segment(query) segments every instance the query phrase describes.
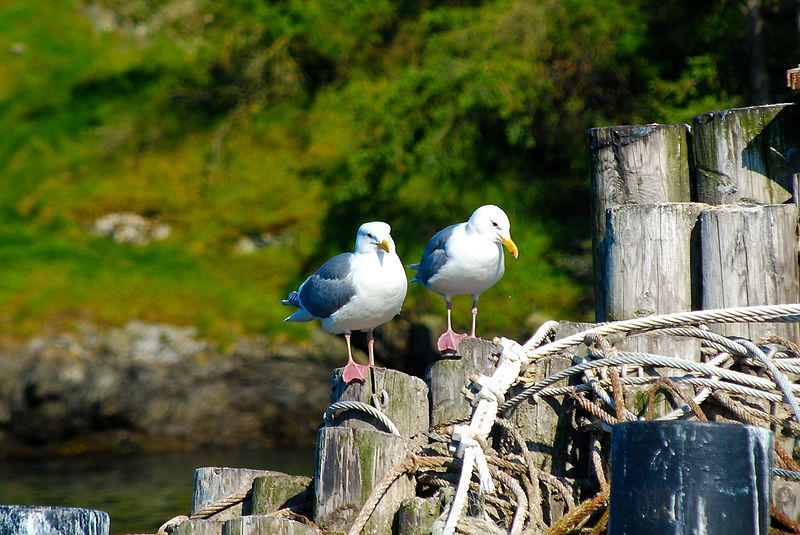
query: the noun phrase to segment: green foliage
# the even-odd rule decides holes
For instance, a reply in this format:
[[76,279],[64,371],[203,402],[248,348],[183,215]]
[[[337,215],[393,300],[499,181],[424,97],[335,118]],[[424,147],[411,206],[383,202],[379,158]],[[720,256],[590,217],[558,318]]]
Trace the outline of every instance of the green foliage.
[[[599,3],[577,0],[450,2],[442,4],[388,0],[351,3],[322,0],[271,2],[240,0],[62,2],[45,0],[0,4],[0,117],[4,126],[0,150],[0,316],[3,335],[28,336],[54,321],[63,324],[84,316],[115,324],[132,317],[199,325],[204,334],[226,343],[241,333],[302,337],[309,327],[280,323],[287,311],[277,302],[329,256],[351,247],[356,227],[367,219],[390,221],[402,259],[416,262],[429,236],[447,224],[466,219],[476,206],[490,201],[507,209],[521,256],[508,261],[506,278],[481,299],[481,330],[521,338],[545,318],[592,319],[588,202],[584,131],[602,124],[690,121],[696,113],[748,103],[743,5],[733,0],[700,6],[648,1]],[[169,240],[142,247],[116,244],[88,233],[92,221],[105,213],[124,210],[158,218],[174,228]],[[791,66],[799,51],[780,1],[764,7],[771,68]],[[418,288],[411,290],[403,312],[411,321],[426,313],[442,314],[440,298]],[[273,244],[250,255],[234,254],[236,240],[251,235],[270,235]],[[456,321],[467,323],[469,302],[456,300]]]

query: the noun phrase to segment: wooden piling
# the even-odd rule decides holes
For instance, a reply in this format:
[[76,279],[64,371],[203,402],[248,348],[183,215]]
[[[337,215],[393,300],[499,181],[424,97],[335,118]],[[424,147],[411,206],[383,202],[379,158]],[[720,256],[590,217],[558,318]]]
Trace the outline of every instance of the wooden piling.
[[65,535],[108,535],[110,522],[108,514],[102,511],[87,509],[49,506],[9,505],[0,505],[0,534],[50,535],[54,534]]
[[256,477],[253,481],[250,510],[252,515],[264,515],[275,512],[281,509],[290,509],[293,513],[311,517],[313,509],[313,492],[312,481],[311,477],[290,475],[278,472],[273,472],[266,475]]
[[[384,368],[372,368],[364,382],[358,381],[347,384],[340,378],[344,368],[340,368],[333,371],[331,403],[342,401],[355,401],[375,406],[379,405],[381,411],[394,423],[401,435],[410,436],[427,430],[429,426],[429,397],[428,386],[422,379],[408,375],[398,371]],[[342,411],[335,416],[331,424],[354,428],[364,428],[388,431],[373,417],[358,411]]]
[[442,359],[430,365],[426,371],[426,381],[430,387],[430,425],[433,427],[469,418],[472,413],[472,406],[462,390],[470,384],[470,376],[474,374],[491,375],[496,363],[491,356],[499,352],[500,348],[491,342],[480,338],[465,338],[459,346],[459,359]]
[[[331,531],[347,532],[375,486],[395,464],[408,456],[412,446],[411,441],[407,438],[369,429],[356,429],[344,427],[324,427],[318,431],[314,478],[314,521],[325,529]],[[399,508],[402,501],[414,496],[415,485],[411,477],[404,475],[393,483],[380,502],[365,528],[365,533],[372,535],[391,535],[394,516]]]
[[[632,204],[610,208],[607,212],[606,231],[598,259],[597,272],[602,274],[603,287],[597,298],[606,300],[596,308],[605,312],[606,316],[598,316],[597,321],[614,321],[658,314],[689,311],[693,309],[693,300],[698,300],[699,264],[696,234],[698,216],[707,204],[686,203]],[[639,336],[626,341],[625,350],[666,355],[680,355],[691,360],[699,360],[699,343],[691,338],[663,336]]]
[[605,286],[601,296],[606,302],[601,306],[607,315],[598,317],[596,321],[613,321],[666,313],[692,310],[692,238],[699,214],[706,205],[695,203],[666,203],[651,205],[625,205],[608,209],[607,216],[604,253],[601,257],[598,271],[602,271]]
[[663,125],[649,124],[592,128],[587,131],[587,141],[590,163],[593,254],[595,265],[596,318],[606,318],[607,314],[604,308],[607,302],[603,294],[605,288],[604,271],[598,269],[600,257],[604,256],[603,248],[606,232],[607,210],[627,204],[654,204],[672,202],[689,202],[691,198],[691,171],[692,147],[688,124]]
[[[797,256],[797,206],[793,204],[753,206],[728,205],[707,209],[700,216],[702,268],[702,308],[707,309],[754,305],[796,303],[800,298],[800,292]],[[722,324],[711,326],[712,330],[721,334],[740,336],[753,340],[776,334],[794,341],[798,341],[798,327],[796,323],[752,323],[748,324]]]
[[797,202],[796,183],[800,158],[800,104],[777,104],[726,110],[700,114],[693,120],[693,129],[697,171],[696,200],[713,205],[733,204],[741,201],[760,204],[779,204],[793,199]]
[[250,513],[250,500],[244,497],[251,493],[253,482],[256,477],[270,475],[272,471],[241,468],[217,467],[202,467],[195,470],[194,485],[191,510],[192,515],[209,506],[236,495],[243,496],[239,501],[221,509],[210,517],[218,521],[225,520]]

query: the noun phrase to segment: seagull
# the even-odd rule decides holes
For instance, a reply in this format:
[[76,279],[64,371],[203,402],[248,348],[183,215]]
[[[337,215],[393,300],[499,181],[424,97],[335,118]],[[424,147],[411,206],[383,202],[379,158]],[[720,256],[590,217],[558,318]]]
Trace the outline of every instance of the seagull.
[[419,282],[425,287],[443,296],[446,302],[447,318],[447,330],[438,338],[437,347],[441,352],[456,351],[462,339],[468,335],[455,333],[451,326],[451,298],[456,295],[471,295],[473,299],[471,337],[475,337],[478,296],[498,282],[504,273],[504,257],[502,249],[503,244],[514,257],[518,258],[518,249],[510,235],[510,223],[505,211],[494,205],[484,205],[475,210],[468,221],[449,226],[436,233],[426,245],[420,263],[408,266],[418,272],[411,282]]
[[[396,252],[389,224],[377,221],[362,224],[357,233],[354,251],[340,254],[331,258],[301,284],[298,290],[290,293],[282,303],[299,309],[283,321],[306,322],[321,319],[323,330],[335,334],[344,334],[348,351],[348,361],[343,372],[343,379],[347,383],[357,380],[364,381],[366,371],[374,365],[374,328],[388,321],[400,312],[407,290],[407,279],[405,270]],[[356,363],[353,358],[350,341],[352,331],[367,330],[369,362],[367,366]]]

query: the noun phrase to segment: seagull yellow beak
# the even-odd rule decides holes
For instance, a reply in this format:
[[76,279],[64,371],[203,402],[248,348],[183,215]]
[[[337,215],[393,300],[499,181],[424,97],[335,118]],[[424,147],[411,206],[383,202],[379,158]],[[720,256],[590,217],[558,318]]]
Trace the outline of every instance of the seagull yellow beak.
[[378,244],[377,243],[378,247],[389,253],[391,252],[391,248],[390,245],[387,240],[384,240]]
[[519,253],[517,245],[514,242],[510,237],[507,239],[500,237],[503,244],[508,250],[514,258],[517,258]]

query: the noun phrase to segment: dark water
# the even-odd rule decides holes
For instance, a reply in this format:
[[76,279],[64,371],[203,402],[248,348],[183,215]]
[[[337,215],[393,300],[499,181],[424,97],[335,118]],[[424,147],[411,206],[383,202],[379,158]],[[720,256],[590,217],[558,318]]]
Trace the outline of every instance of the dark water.
[[219,451],[118,455],[92,455],[56,458],[26,459],[0,459],[0,505],[49,505],[98,509],[109,513],[111,521],[110,533],[155,533],[160,525],[174,516],[190,513],[194,472],[197,467],[220,466],[274,470],[297,475],[311,475],[313,471],[313,448],[281,448],[255,451]]

